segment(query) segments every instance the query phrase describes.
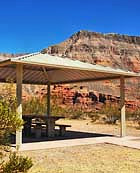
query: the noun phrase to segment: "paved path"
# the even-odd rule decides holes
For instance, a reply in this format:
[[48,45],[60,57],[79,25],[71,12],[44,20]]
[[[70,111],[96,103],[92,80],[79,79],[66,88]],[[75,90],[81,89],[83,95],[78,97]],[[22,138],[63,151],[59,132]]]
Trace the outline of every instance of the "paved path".
[[140,137],[136,137],[126,136],[128,137],[121,138],[117,138],[115,137],[108,139],[107,140],[105,143],[113,144],[127,147],[136,149],[140,149]]
[[93,137],[95,138],[90,138],[74,139],[68,139],[64,140],[50,141],[40,142],[26,143],[22,144],[22,146],[20,150],[20,151],[35,150],[47,149],[51,148],[66,147],[73,146],[84,145],[95,144],[100,143],[104,143],[106,137],[97,138]]
[[20,151],[38,150],[48,149],[51,148],[66,147],[73,146],[84,145],[95,144],[104,143],[118,145],[132,148],[139,149],[140,149],[140,137],[133,137],[129,136],[127,137],[122,138],[118,137],[95,137],[87,138],[75,139],[71,139],[55,141],[36,142],[30,143],[24,143],[20,149]]

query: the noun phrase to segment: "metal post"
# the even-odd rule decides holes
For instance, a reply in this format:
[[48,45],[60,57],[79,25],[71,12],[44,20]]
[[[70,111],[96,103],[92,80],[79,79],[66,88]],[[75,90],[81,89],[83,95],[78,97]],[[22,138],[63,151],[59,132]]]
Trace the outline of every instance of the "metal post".
[[51,100],[50,94],[51,90],[50,92],[50,83],[48,83],[47,90],[47,115],[49,118],[50,114],[50,98]]
[[125,112],[125,80],[124,76],[121,76],[120,79],[120,96],[121,100],[120,104],[121,116],[121,127],[120,136],[123,137],[126,135],[126,127]]
[[[22,119],[22,86],[23,70],[23,66],[21,64],[17,64],[16,67],[16,88],[17,104],[17,112],[20,118]],[[22,127],[20,130],[16,131],[16,147],[17,151],[21,146],[22,142]]]
[[[55,123],[54,119],[48,118],[47,123],[47,136],[50,137],[54,137],[55,135]],[[50,83],[48,83],[47,92],[47,116],[50,117],[51,116],[50,113],[51,112],[50,105],[51,93],[51,89],[50,85],[51,87]]]

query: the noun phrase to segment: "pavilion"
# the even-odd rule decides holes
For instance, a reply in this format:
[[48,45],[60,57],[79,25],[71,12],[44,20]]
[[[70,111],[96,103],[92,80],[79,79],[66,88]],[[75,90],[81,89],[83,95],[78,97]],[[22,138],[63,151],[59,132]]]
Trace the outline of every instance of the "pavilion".
[[[17,111],[21,119],[22,117],[22,84],[34,84],[47,85],[48,94],[47,101],[48,99],[47,106],[47,115],[45,116],[50,116],[50,85],[57,84],[62,84],[71,83],[97,81],[113,79],[120,79],[120,88],[121,108],[120,106],[121,112],[121,124],[120,137],[124,137],[126,133],[125,120],[125,78],[140,77],[140,74],[132,72],[119,69],[114,69],[109,67],[105,67],[100,65],[95,65],[75,60],[73,60],[56,56],[52,56],[47,54],[38,53],[30,54],[18,57],[8,59],[0,61],[0,82],[7,82],[7,79],[12,79],[16,84],[16,91],[18,106]],[[19,148],[22,143],[22,130],[16,131],[16,147]]]

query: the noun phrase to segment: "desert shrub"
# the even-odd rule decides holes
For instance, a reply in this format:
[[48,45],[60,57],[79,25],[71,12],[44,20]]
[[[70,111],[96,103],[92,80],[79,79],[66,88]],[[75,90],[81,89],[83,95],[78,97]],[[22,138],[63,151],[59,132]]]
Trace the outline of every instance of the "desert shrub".
[[84,119],[85,115],[86,115],[83,110],[79,108],[69,107],[66,109],[65,110],[64,114],[67,118],[72,119]]
[[21,128],[23,124],[23,122],[20,118],[18,114],[16,112],[17,105],[17,101],[15,95],[15,88],[13,84],[5,84],[4,89],[8,92],[4,92],[2,96],[1,94],[0,101],[0,152],[0,172],[3,173],[10,173],[27,172],[27,171],[32,165],[32,160],[26,157],[19,156],[15,153],[11,153],[9,157],[9,161],[7,162],[4,161],[3,151],[4,151],[3,147],[5,148],[2,144],[7,144],[9,138],[8,138],[11,133],[15,133],[16,131],[17,130]]
[[100,117],[99,114],[99,112],[95,110],[88,112],[87,114],[90,119],[91,117],[91,122],[95,122],[100,119],[98,118]]
[[5,163],[2,164],[2,166],[1,173],[26,173],[33,165],[32,160],[30,158],[17,155],[17,153],[15,152],[11,153],[9,156],[9,160]]
[[[45,97],[41,99],[37,97],[32,97],[28,100],[25,100],[23,103],[23,114],[35,114],[42,115],[46,114],[47,110],[47,99]],[[64,115],[65,113],[65,109],[59,106],[59,105],[54,97],[52,97],[51,100],[51,114],[54,115]]]
[[80,119],[84,117],[83,112],[83,111],[79,109],[75,110],[75,109],[71,111],[71,115],[70,118],[73,119]]
[[3,94],[0,99],[0,143],[7,143],[8,141],[9,134],[14,133],[15,133],[16,130],[20,129],[23,124],[23,121],[21,120],[16,112],[17,104],[16,98],[13,94],[12,96],[12,90],[11,92],[9,91],[13,89],[11,88],[13,87],[9,85],[10,89],[9,87],[8,90],[6,86],[7,91],[6,94]]
[[131,121],[135,121],[137,119],[137,115],[134,113],[136,112],[129,109],[126,109],[126,120]]
[[133,120],[137,123],[139,127],[137,128],[140,128],[140,109],[135,110],[132,114]]
[[10,132],[11,133],[15,133],[15,131],[19,129],[22,126],[23,122],[19,117],[16,112],[13,108],[12,106],[15,101],[9,102],[4,99],[0,99],[0,141],[2,142],[4,137],[6,140],[6,136],[8,136]]
[[105,104],[99,112],[100,114],[104,114],[105,115],[104,119],[103,119],[105,123],[112,124],[116,124],[116,121],[120,119],[120,110],[118,105],[109,104]]
[[66,116],[66,111],[67,113],[66,108],[60,106],[62,101],[59,97],[55,96],[52,96],[51,99],[51,113],[52,115],[56,115],[57,117],[57,115],[62,116]]
[[51,109],[51,114],[53,115],[55,115],[58,116],[56,115],[63,116],[61,115],[65,116],[66,114],[66,113],[65,109],[56,104],[52,104]]
[[29,100],[25,101],[23,101],[23,114],[37,114],[42,115],[46,113],[46,110],[47,108],[46,109],[47,105],[45,97],[44,99],[41,99],[37,97],[31,97]]
[[70,119],[83,119],[86,115],[86,114],[82,109],[78,108],[70,107],[64,108],[60,106],[57,104],[52,104],[51,109],[51,114],[54,115],[58,115],[62,116],[62,115]]
[[[56,96],[52,96],[51,99],[51,115],[54,115],[58,116],[56,115],[62,116],[62,115],[68,118],[73,119],[78,119],[83,118],[87,116],[87,114],[83,109],[76,107],[78,108],[72,107],[74,106],[69,106],[66,108],[59,106],[61,101]],[[28,100],[25,100],[23,103],[23,114],[37,114],[42,115],[46,114],[47,110],[47,101],[46,97],[45,97],[41,99],[37,97],[32,97]]]

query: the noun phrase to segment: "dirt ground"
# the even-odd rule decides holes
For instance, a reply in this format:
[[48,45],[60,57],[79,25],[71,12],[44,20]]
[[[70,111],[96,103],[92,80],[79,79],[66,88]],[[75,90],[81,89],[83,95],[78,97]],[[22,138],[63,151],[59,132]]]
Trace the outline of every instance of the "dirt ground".
[[138,150],[122,147],[113,145],[105,144],[96,144],[94,145],[89,145],[70,147],[61,148],[44,150],[39,151],[30,151],[22,153],[23,155],[31,157],[33,159],[34,165],[29,172],[30,173],[139,173],[140,171],[140,151]]
[[[91,120],[77,120],[61,119],[63,120],[59,120],[58,123],[66,124],[70,124],[72,127],[67,129],[71,130],[82,131],[83,131],[95,133],[101,133],[115,135],[120,135],[120,126],[119,124],[117,125],[104,124],[92,123]],[[139,130],[138,125],[132,122],[127,122],[126,129],[126,135],[131,136],[140,136],[140,128]]]
[[[94,145],[89,145],[69,147],[42,150],[34,151],[30,151],[22,152],[23,155],[31,157],[33,160],[34,165],[28,173],[140,173],[140,150],[137,150],[124,147],[107,144],[96,144]],[[89,120],[66,120],[68,119],[59,121],[59,123],[67,124],[71,124],[73,126],[68,130],[79,131],[91,132],[98,133],[103,133],[108,134],[119,135],[120,129],[118,125],[96,124],[91,123]],[[130,122],[127,128],[127,135],[136,136],[140,136],[140,131],[135,127],[130,127]]]

